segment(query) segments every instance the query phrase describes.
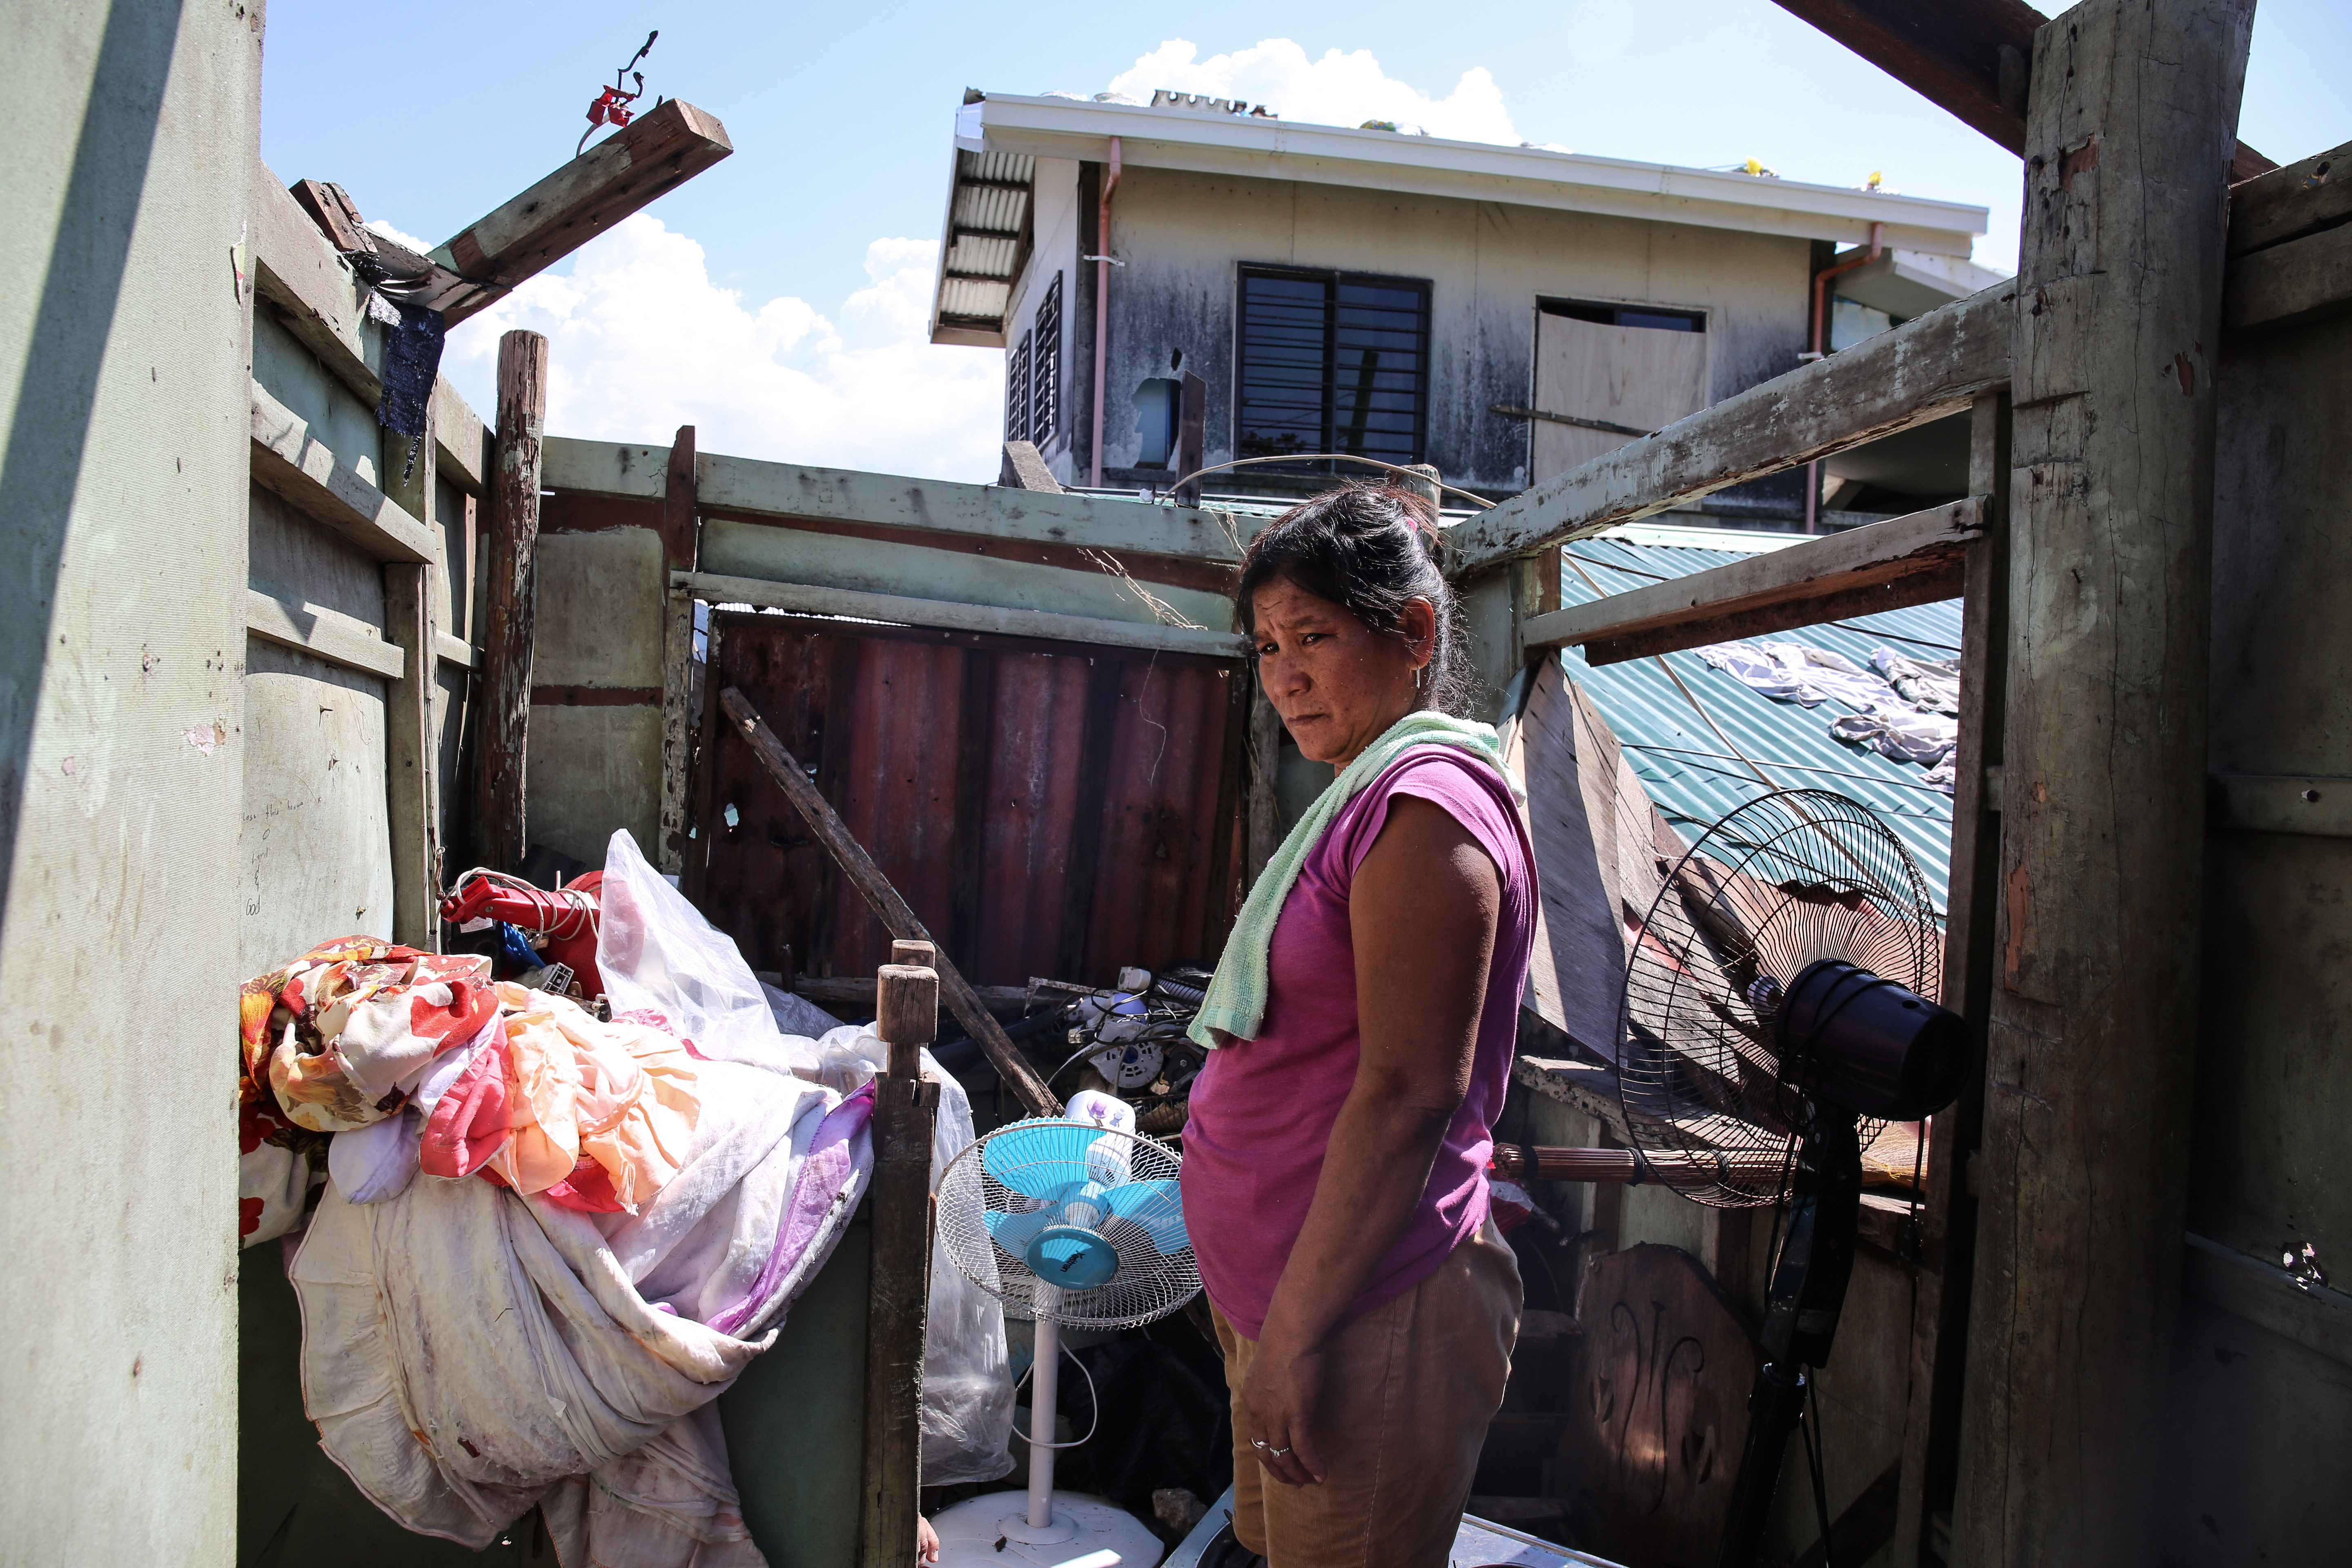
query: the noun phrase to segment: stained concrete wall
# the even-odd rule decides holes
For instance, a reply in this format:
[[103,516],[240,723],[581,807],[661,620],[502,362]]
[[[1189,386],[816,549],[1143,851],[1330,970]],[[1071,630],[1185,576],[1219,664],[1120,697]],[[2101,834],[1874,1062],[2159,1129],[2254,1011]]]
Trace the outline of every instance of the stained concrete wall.
[[[1234,458],[1237,267],[1244,262],[1350,270],[1427,279],[1433,284],[1428,456],[1450,482],[1504,492],[1527,484],[1528,424],[1489,412],[1491,404],[1529,399],[1538,299],[1660,304],[1707,312],[1709,400],[1717,401],[1793,368],[1805,340],[1811,244],[1804,240],[1668,223],[1286,181],[1129,167],[1114,197],[1110,250],[1128,265],[1111,269],[1105,479],[1134,463],[1140,445],[1130,395],[1144,378],[1169,375],[1172,355],[1208,382],[1207,456],[1212,464]],[[1041,161],[1037,174],[1039,216],[1076,198],[1077,176]],[[1087,435],[1078,432],[1074,461],[1087,460]],[[1077,368],[1091,376],[1091,338]],[[1034,308],[1026,286],[1015,313]],[[1086,407],[1084,393],[1074,387],[1073,412]]]
[[1,510],[11,548],[0,594],[0,1094],[19,1160],[0,1228],[10,1347],[0,1358],[0,1552],[9,1563],[228,1563],[232,1553],[236,1446],[235,1047],[239,815],[249,405],[246,259],[238,249],[257,142],[261,13],[258,4],[61,0],[13,12],[7,37],[19,100],[0,184]]

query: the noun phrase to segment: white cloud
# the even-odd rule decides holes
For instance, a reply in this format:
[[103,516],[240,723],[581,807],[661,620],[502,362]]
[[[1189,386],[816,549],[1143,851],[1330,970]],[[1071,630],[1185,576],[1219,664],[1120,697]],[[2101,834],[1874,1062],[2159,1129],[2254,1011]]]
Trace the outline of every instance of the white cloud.
[[998,470],[1003,370],[1001,352],[930,345],[926,335],[939,246],[934,241],[881,237],[866,247],[868,286],[849,295],[830,317],[804,300],[781,296],[752,308],[739,292],[711,283],[701,245],[640,213],[583,247],[567,273],[541,275],[450,333],[443,370],[487,418],[494,408],[498,339],[510,328],[530,328],[550,338],[549,430],[568,437],[667,444],[678,425],[695,424],[701,451],[930,478],[992,481]]
[[1520,142],[1493,77],[1483,67],[1465,71],[1448,97],[1432,98],[1408,83],[1389,77],[1370,52],[1330,49],[1312,61],[1299,43],[1275,37],[1244,49],[1198,59],[1198,46],[1181,39],[1168,39],[1111,81],[1109,89],[1148,102],[1153,90],[1164,89],[1267,104],[1287,120],[1350,126],[1373,119],[1415,124],[1437,137],[1514,144]]

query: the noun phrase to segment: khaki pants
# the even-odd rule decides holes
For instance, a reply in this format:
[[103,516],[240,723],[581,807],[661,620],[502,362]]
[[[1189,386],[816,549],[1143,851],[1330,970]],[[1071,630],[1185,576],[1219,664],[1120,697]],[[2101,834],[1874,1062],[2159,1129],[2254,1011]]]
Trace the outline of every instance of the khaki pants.
[[1314,1437],[1328,1478],[1323,1484],[1294,1488],[1264,1472],[1250,1445],[1238,1394],[1257,1347],[1212,1308],[1234,1400],[1234,1533],[1243,1545],[1268,1558],[1271,1568],[1445,1568],[1488,1426],[1502,1401],[1523,1300],[1515,1256],[1490,1221],[1412,1291],[1341,1327],[1329,1342]]

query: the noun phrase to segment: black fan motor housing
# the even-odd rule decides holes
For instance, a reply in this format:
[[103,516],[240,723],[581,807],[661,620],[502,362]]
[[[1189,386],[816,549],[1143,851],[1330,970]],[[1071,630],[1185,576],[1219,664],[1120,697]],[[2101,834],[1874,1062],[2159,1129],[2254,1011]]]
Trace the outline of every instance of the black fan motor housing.
[[1940,1110],[1957,1099],[1969,1050],[1969,1032],[1961,1017],[1893,981],[1843,960],[1823,959],[1806,966],[1788,987],[1779,1010],[1782,1069],[1803,1092],[1864,1116],[1888,1121],[1916,1121]]

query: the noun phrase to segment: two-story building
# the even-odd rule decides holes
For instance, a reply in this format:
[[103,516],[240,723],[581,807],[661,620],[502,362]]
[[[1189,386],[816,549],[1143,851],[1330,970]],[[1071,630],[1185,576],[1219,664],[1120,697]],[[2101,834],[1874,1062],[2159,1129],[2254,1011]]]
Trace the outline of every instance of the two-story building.
[[[1006,440],[1031,440],[1064,485],[1162,489],[1177,479],[1188,388],[1205,463],[1337,452],[1436,467],[1448,483],[1498,498],[1793,367],[1816,343],[1816,276],[1841,268],[1822,287],[1819,347],[1831,349],[2000,279],[1968,259],[1987,213],[1973,205],[1752,174],[1283,121],[1260,109],[1163,92],[1152,103],[971,93],[959,113],[932,341],[1001,346],[1007,351]],[[1958,473],[1932,436],[1822,476],[1830,505],[1892,510],[1939,496]],[[1792,476],[1711,499],[1708,510],[1748,521],[1801,525],[1804,484]],[[1308,459],[1229,470],[1208,480],[1211,493],[1296,494],[1334,466]]]

